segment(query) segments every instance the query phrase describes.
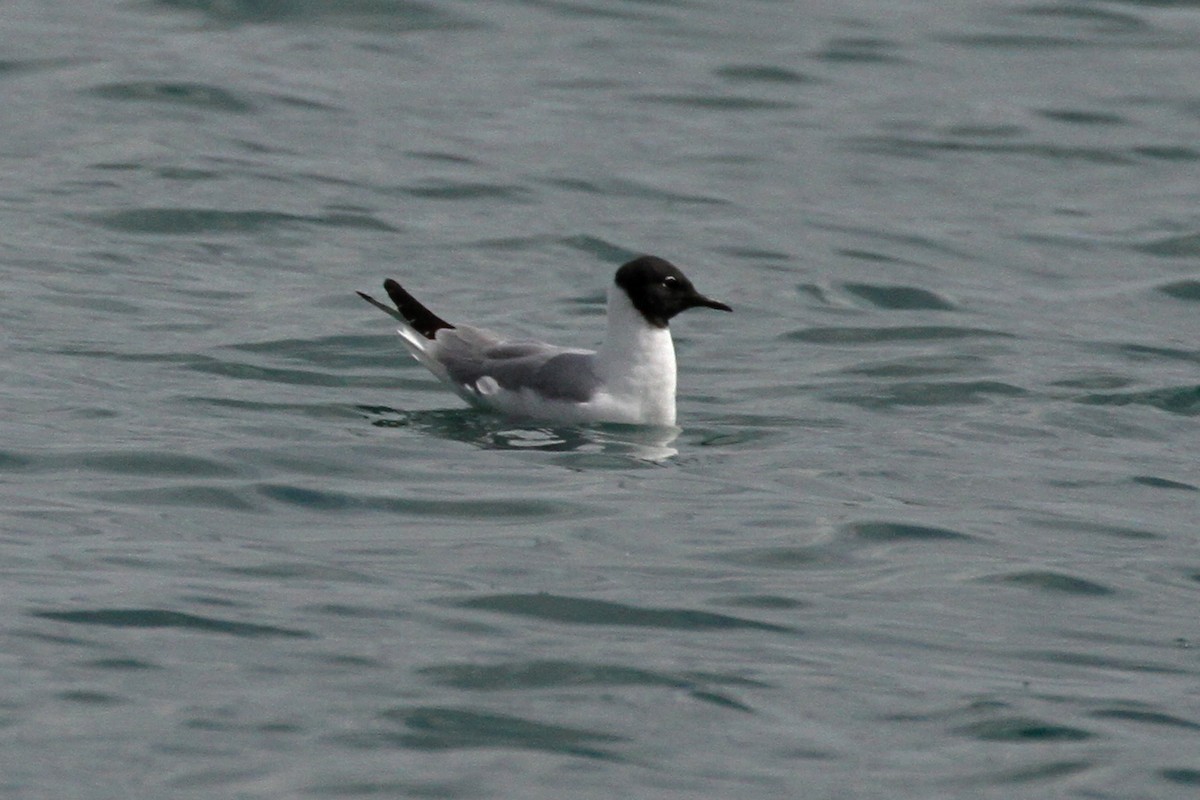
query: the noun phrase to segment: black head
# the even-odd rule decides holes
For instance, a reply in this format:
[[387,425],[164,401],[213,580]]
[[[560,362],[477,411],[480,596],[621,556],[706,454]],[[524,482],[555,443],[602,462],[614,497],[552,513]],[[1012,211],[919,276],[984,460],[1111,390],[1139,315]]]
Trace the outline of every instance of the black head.
[[634,306],[650,324],[660,328],[668,327],[669,320],[682,311],[696,307],[706,307],[726,311],[733,311],[729,306],[706,297],[697,292],[690,280],[676,267],[664,259],[654,256],[641,256],[625,264],[616,271],[615,283],[625,291]]

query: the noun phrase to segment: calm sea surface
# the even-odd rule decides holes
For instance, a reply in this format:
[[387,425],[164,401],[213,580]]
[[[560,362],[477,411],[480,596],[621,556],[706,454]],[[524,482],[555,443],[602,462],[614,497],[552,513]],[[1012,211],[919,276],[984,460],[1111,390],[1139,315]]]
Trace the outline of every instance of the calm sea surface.
[[[6,798],[984,798],[1196,798],[1200,790],[1200,6],[1192,2],[1045,0],[875,2],[246,0],[6,2],[0,32],[0,320],[0,594],[0,795]],[[668,257],[736,314],[687,314],[677,320],[680,431],[539,427],[470,411],[403,352],[390,321],[353,295],[395,276],[446,318],[591,348],[602,333],[604,291],[617,264],[642,251]]]

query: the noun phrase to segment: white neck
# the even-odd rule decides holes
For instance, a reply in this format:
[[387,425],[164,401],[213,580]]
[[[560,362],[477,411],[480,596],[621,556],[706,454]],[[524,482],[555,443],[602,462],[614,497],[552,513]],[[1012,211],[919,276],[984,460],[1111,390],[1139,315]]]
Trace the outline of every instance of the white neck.
[[598,352],[598,371],[616,399],[634,405],[640,423],[675,425],[676,361],[670,329],[651,326],[632,304],[624,290],[614,284],[608,289],[607,332],[603,345]]

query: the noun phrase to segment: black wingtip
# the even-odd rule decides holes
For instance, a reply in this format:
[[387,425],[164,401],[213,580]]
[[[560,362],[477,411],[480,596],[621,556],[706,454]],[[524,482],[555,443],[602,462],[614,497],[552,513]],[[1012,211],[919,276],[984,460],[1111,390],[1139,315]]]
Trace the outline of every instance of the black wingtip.
[[454,326],[434,314],[407,292],[399,283],[392,279],[385,279],[383,286],[389,297],[397,307],[406,322],[415,330],[426,338],[432,340],[438,330],[455,328]]
[[360,291],[356,291],[356,294],[369,303],[387,314],[405,323],[406,321],[399,311],[389,307],[365,292]]

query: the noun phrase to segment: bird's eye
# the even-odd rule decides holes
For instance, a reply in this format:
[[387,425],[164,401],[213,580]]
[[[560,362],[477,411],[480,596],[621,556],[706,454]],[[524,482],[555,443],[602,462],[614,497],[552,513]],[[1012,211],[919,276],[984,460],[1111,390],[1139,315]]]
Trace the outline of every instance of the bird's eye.
[[662,285],[667,288],[676,288],[679,282],[675,276],[668,275],[662,279]]

